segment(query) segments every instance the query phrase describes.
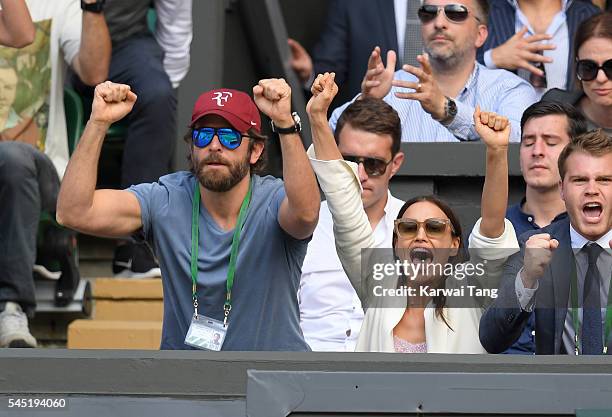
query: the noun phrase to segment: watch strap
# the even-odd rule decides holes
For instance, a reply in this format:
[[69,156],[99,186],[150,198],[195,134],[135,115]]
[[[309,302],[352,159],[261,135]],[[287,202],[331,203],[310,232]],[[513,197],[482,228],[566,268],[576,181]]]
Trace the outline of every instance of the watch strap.
[[275,125],[273,121],[271,121],[271,125],[272,131],[278,134],[287,134],[300,133],[301,131],[301,121],[297,112],[294,112],[291,114],[294,121],[294,125],[290,127],[284,128],[279,127]]
[[104,8],[105,0],[98,0],[93,3],[87,3],[83,0],[81,0],[81,9],[84,11],[95,13],[100,13],[102,12]]

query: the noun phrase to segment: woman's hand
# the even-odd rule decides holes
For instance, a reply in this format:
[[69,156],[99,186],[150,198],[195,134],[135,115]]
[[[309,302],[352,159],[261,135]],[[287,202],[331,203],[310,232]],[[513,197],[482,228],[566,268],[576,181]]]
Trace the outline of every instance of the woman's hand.
[[311,88],[312,96],[307,104],[306,109],[309,117],[318,116],[322,115],[326,117],[330,105],[338,91],[338,87],[335,82],[335,73],[331,73],[319,74],[316,78]]
[[478,106],[477,106],[474,113],[474,120],[475,128],[482,141],[486,144],[488,148],[497,150],[502,148],[507,149],[509,141],[511,126],[507,117],[501,116],[493,112],[482,112]]

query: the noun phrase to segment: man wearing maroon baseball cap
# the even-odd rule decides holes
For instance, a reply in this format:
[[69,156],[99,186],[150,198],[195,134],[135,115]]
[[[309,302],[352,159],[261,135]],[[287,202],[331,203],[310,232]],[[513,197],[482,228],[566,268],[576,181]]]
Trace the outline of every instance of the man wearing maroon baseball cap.
[[[317,222],[320,198],[317,183],[299,135],[301,126],[297,114],[291,112],[291,89],[283,79],[260,80],[253,89],[254,101],[245,93],[229,89],[218,89],[201,94],[194,106],[188,136],[191,172],[178,172],[160,178],[157,183],[135,185],[126,190],[95,190],[97,164],[103,139],[109,126],[129,113],[137,98],[128,86],[108,82],[97,86],[90,119],[65,174],[58,201],[57,218],[60,223],[89,234],[111,237],[128,235],[143,230],[146,241],[156,249],[164,282],[164,317],[161,349],[284,350],[309,350],[300,330],[297,296],[301,267],[308,243]],[[282,153],[284,182],[270,176],[262,177],[254,173],[264,151],[265,139],[262,135],[259,110],[271,119],[274,132],[279,134]],[[213,334],[220,334],[219,340],[213,341]]]

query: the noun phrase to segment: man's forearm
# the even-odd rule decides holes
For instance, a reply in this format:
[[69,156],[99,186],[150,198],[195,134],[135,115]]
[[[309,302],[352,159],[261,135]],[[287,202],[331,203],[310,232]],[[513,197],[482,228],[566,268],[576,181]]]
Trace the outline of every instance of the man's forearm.
[[111,54],[111,43],[110,36],[103,13],[95,13],[83,11],[82,26],[82,37],[79,52],[76,58],[75,68],[83,83],[93,86],[105,81],[108,76]]
[[[63,178],[58,198],[57,215],[58,221],[63,224],[70,219],[70,223],[75,219],[86,218],[85,214],[92,207],[97,180],[98,162],[103,142],[108,128],[106,124],[97,123],[89,121],[86,126],[83,134],[75,151],[70,160]],[[68,226],[77,227],[72,222]]]
[[482,219],[480,229],[480,233],[485,236],[493,238],[501,236],[504,231],[504,221],[508,197],[508,173],[507,148],[492,148],[488,147],[486,154],[486,170],[481,205],[481,215]]
[[295,134],[281,135],[280,139],[283,163],[283,176],[287,200],[291,208],[291,212],[297,217],[307,222],[317,218],[320,205],[320,196],[318,187],[315,176],[303,146],[300,136]]
[[0,12],[0,44],[11,47],[20,48],[27,46],[35,40],[35,28],[28,9],[24,0],[0,0],[0,5],[2,9]]

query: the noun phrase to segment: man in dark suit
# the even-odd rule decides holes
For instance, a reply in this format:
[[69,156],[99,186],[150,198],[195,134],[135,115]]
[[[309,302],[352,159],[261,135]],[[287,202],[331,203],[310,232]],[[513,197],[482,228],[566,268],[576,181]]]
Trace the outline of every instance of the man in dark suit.
[[[301,45],[294,40],[289,40],[292,56],[292,67],[304,83],[310,85],[314,75],[326,72],[336,72],[335,79],[340,88],[341,97],[339,102],[344,102],[352,98],[361,91],[361,82],[366,71],[369,57],[374,47],[379,46],[383,55],[389,50],[398,51],[398,28],[395,5],[399,1],[389,0],[331,0],[329,6],[326,23],[320,38],[313,51],[312,59]],[[420,39],[419,27],[415,8],[414,16],[416,33]],[[419,8],[420,0],[408,0],[408,8],[412,2]],[[401,66],[402,62],[398,62],[396,70]],[[412,59],[416,61],[416,54]]]
[[524,78],[532,82],[534,87],[571,89],[574,81],[573,69],[574,65],[573,39],[578,26],[582,21],[601,11],[589,1],[569,1],[565,2],[544,0],[510,2],[506,0],[490,0],[489,27],[489,34],[485,43],[478,51],[478,61],[490,68],[501,68],[516,72]]
[[[542,229],[528,232],[518,239],[522,250],[508,261],[497,299],[480,320],[480,341],[489,353],[501,353],[517,340],[529,318],[530,312],[536,310],[536,354],[597,354],[606,353],[610,340],[609,329],[604,331],[608,299],[612,267],[612,138],[598,129],[579,136],[571,141],[559,157],[559,165],[561,194],[567,208],[568,218],[553,223]],[[576,305],[583,308],[567,308]]]

